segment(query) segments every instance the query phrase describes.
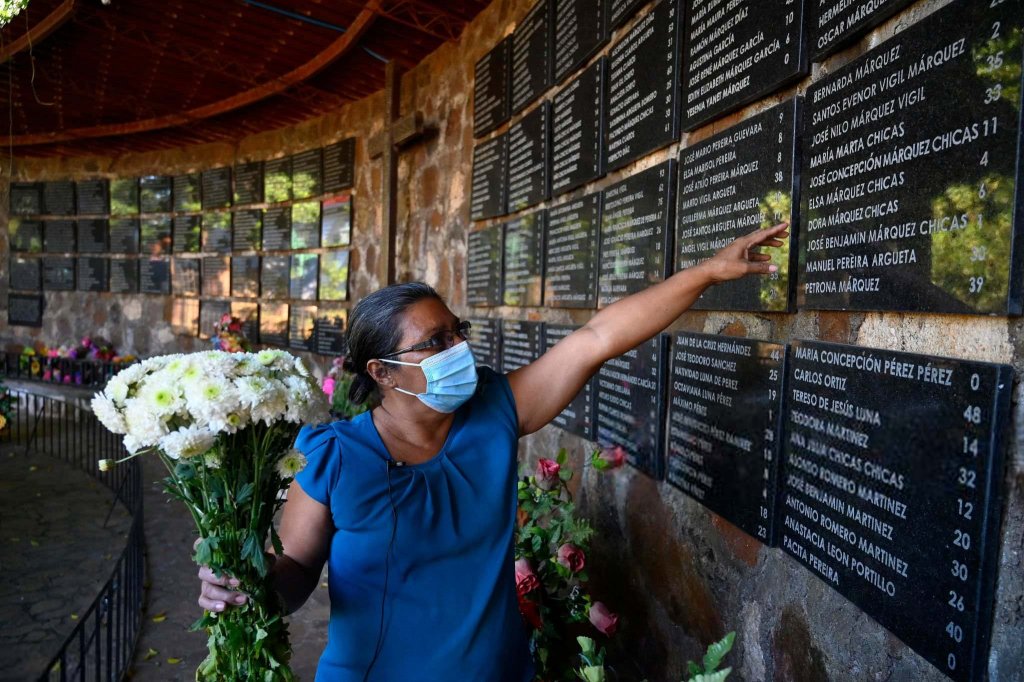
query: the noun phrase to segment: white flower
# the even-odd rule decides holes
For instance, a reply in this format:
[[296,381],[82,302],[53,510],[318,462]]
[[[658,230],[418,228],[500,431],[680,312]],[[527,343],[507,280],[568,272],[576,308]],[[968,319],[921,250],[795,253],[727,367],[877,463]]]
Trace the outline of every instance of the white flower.
[[[126,401],[125,414],[127,433],[136,445],[136,449],[155,446],[168,432],[167,424],[159,415],[155,413],[139,398],[131,398]],[[128,447],[128,441],[127,436],[125,440],[126,447]]]
[[267,349],[257,352],[256,357],[257,361],[266,366],[272,365],[278,357],[281,351]]
[[295,475],[304,469],[307,463],[306,457],[302,453],[296,449],[292,448],[278,461],[276,466],[277,472],[282,479],[294,478]]
[[101,472],[105,472],[109,471],[113,468],[116,463],[114,459],[100,459],[98,462],[98,467]]
[[156,415],[167,417],[176,413],[185,407],[185,402],[179,386],[172,382],[164,380],[166,377],[159,375],[154,375],[141,385],[136,398],[142,402]]
[[167,456],[173,459],[194,457],[199,455],[203,455],[213,447],[216,442],[216,434],[204,427],[192,425],[170,433],[161,440],[160,446]]
[[310,373],[301,358],[296,357],[294,360],[294,369],[300,376],[305,377],[309,377]]
[[127,425],[124,417],[116,407],[112,401],[101,393],[97,393],[93,398],[91,404],[92,410],[95,415],[105,427],[113,433],[118,434],[123,434],[127,433]]
[[127,382],[123,380],[120,376],[116,376],[109,381],[104,391],[105,395],[119,405],[123,405],[128,396],[129,390],[129,386]]
[[213,469],[220,468],[222,464],[222,459],[219,453],[211,451],[203,456],[204,465],[208,468]]
[[128,366],[113,377],[111,381],[118,380],[129,386],[135,383],[139,380],[146,374],[147,368],[143,363],[137,363]]

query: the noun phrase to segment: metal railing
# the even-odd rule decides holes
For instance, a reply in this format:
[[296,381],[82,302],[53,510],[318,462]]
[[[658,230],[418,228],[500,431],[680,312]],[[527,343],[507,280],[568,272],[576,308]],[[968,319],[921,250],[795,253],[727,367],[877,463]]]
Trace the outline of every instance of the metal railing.
[[3,354],[3,361],[0,365],[2,376],[20,380],[31,380],[64,385],[102,388],[112,376],[132,363],[40,356],[9,352]]
[[135,644],[141,627],[144,580],[143,496],[141,466],[136,458],[107,472],[100,472],[98,465],[100,459],[121,457],[126,454],[119,437],[107,430],[90,411],[71,402],[18,389],[10,392],[13,399],[12,411],[6,427],[0,433],[0,443],[60,459],[92,476],[112,492],[112,500],[107,519],[119,503],[131,514],[131,524],[124,549],[116,561],[110,576],[86,610],[82,612],[74,628],[39,676],[39,680],[115,681],[121,679],[131,663]]

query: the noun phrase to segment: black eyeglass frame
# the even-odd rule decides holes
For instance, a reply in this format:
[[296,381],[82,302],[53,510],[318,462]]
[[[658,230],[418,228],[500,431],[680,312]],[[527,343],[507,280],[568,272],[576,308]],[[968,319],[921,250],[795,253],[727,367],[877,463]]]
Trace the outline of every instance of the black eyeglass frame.
[[451,347],[457,344],[449,344],[444,337],[446,335],[457,336],[464,341],[468,340],[472,327],[471,323],[467,320],[463,320],[452,330],[443,330],[435,334],[428,339],[403,349],[399,350],[380,356],[383,359],[410,352],[432,349],[439,346],[444,346]]

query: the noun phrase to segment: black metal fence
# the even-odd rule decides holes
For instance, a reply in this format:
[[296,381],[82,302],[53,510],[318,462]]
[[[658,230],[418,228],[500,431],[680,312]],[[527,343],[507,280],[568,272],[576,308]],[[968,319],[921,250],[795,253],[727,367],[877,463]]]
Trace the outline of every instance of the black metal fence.
[[13,379],[38,381],[57,384],[102,388],[112,376],[132,363],[52,357],[37,355],[26,355],[18,353],[4,353],[0,371],[1,375]]
[[102,473],[98,465],[100,459],[118,459],[126,454],[119,437],[105,429],[89,410],[77,404],[23,390],[11,391],[12,410],[6,426],[0,433],[0,441],[10,446],[60,459],[89,474],[112,491],[111,512],[121,503],[133,517],[125,548],[117,559],[111,575],[90,605],[80,616],[74,628],[41,674],[39,680],[113,681],[121,679],[131,662],[134,648],[141,625],[144,579],[143,540],[143,497],[141,467],[135,459]]

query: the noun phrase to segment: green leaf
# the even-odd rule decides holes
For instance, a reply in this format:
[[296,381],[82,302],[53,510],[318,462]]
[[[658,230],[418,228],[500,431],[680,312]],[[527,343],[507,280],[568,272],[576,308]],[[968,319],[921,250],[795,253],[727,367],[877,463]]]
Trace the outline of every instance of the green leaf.
[[202,539],[196,548],[196,554],[195,559],[196,563],[202,566],[207,566],[211,564],[213,559],[212,551],[218,547],[219,541],[217,536],[211,536]]
[[561,469],[559,472],[559,476],[560,480],[564,481],[568,481],[572,478],[573,474],[571,469]]
[[731,668],[727,668],[720,671],[709,673],[699,674],[691,678],[688,682],[724,682],[731,672]]
[[696,663],[692,661],[688,661],[688,673],[691,678],[698,675],[702,672],[700,668]]
[[558,452],[556,456],[556,461],[560,466],[564,466],[567,460],[567,451],[565,448],[561,448]]
[[250,482],[241,487],[236,496],[235,501],[237,505],[241,505],[247,502],[252,497],[254,490],[254,484]]
[[704,671],[706,673],[714,672],[732,648],[735,640],[735,631],[729,633],[719,641],[709,646],[703,659]]

